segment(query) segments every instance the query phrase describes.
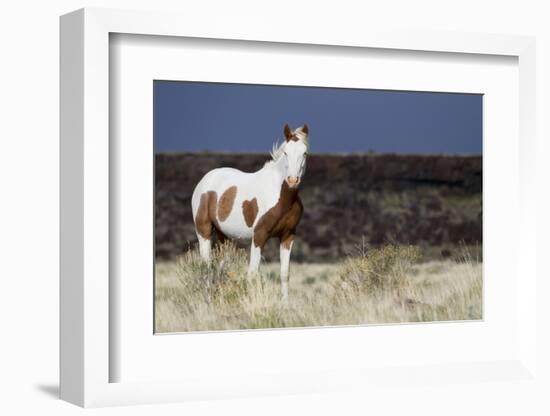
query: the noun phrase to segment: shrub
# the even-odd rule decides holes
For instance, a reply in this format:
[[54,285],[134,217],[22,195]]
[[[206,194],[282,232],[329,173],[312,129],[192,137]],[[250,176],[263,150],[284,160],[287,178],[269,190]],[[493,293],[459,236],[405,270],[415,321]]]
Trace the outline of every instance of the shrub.
[[181,256],[177,264],[156,264],[155,331],[160,332],[224,330],[295,327],[309,327],[323,325],[354,325],[405,322],[481,319],[483,291],[482,264],[473,260],[466,250],[463,261],[445,260],[421,263],[417,247],[389,245],[378,249],[370,249],[364,244],[340,264],[292,264],[289,303],[283,303],[280,296],[279,263],[264,264],[262,273],[249,280],[246,276],[247,251],[238,249],[230,242],[213,248],[211,263],[205,263],[194,249]]
[[420,258],[420,250],[414,246],[403,246],[387,245],[381,248],[373,249],[369,249],[363,242],[354,255],[348,257],[345,261],[339,273],[341,284],[355,292],[366,292],[370,293],[389,290],[398,291],[404,288],[408,285],[407,273],[411,272],[411,266]]
[[185,253],[178,261],[177,275],[182,288],[184,298],[190,303],[196,303],[197,296],[208,304],[225,303],[235,303],[246,293],[248,282],[246,278],[246,270],[247,260],[245,251],[236,247],[231,241],[222,244],[218,244],[211,250],[211,258],[209,262],[204,261],[196,250],[191,250]]
[[247,320],[241,324],[241,329],[254,329],[277,328],[282,328],[287,326],[287,320],[282,308],[278,307],[275,305],[270,305],[269,307],[263,308],[259,308],[252,313]]

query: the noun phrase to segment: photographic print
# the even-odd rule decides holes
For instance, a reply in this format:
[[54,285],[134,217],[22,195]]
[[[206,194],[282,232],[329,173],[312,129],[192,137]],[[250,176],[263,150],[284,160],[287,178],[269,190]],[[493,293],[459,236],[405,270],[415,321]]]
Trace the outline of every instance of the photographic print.
[[154,81],[155,211],[155,333],[162,333],[473,320],[482,319],[482,95],[474,94],[194,82]]

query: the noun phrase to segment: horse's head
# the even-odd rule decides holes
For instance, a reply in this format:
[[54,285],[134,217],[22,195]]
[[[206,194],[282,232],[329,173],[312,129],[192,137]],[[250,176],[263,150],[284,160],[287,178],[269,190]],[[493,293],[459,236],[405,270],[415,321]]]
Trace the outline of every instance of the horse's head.
[[307,124],[294,130],[291,130],[287,123],[284,128],[285,143],[282,149],[286,164],[286,174],[285,179],[290,188],[297,188],[301,181],[302,176],[305,172],[308,147],[308,142],[309,130]]

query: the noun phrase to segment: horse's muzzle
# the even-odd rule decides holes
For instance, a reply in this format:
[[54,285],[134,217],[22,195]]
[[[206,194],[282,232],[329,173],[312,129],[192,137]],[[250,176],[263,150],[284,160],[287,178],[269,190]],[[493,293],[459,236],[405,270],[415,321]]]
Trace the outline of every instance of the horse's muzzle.
[[300,182],[300,178],[298,177],[288,176],[286,180],[290,188],[297,188]]

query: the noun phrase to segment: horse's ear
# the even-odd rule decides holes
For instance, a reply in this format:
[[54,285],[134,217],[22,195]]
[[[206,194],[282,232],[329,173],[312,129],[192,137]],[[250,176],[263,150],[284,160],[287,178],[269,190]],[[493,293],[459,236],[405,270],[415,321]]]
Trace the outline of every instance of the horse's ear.
[[292,136],[292,132],[288,124],[285,124],[284,129],[284,135],[287,142]]
[[302,132],[307,135],[309,134],[309,129],[307,124],[304,124],[302,128]]

